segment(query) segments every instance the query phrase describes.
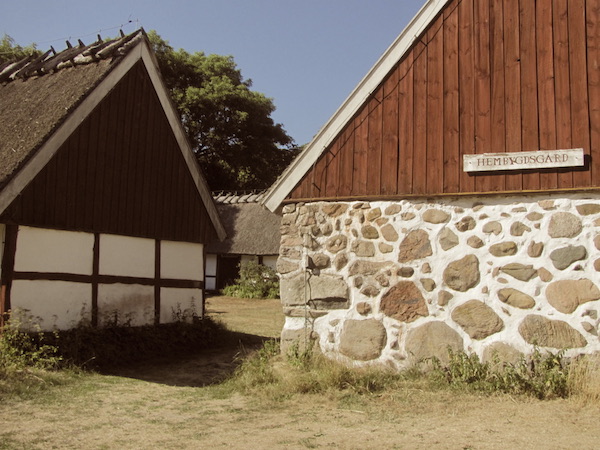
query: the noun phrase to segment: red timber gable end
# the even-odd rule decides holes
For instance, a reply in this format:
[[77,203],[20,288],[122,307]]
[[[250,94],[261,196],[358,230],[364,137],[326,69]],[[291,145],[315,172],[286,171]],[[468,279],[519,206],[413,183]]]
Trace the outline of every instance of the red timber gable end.
[[[600,0],[560,0],[550,1],[512,0],[440,1],[430,0],[311,144],[275,185],[265,203],[272,209],[285,200],[381,198],[387,196],[406,196],[584,189],[600,187]],[[544,169],[471,174],[463,171],[463,155],[561,149],[584,148],[585,165],[580,168]],[[386,65],[392,68],[382,75],[381,68]],[[366,100],[357,103],[362,94]]]
[[205,242],[217,237],[212,224],[154,88],[142,61],[136,63],[107,96],[67,139],[52,158],[33,180],[12,203],[3,215],[7,220],[26,225],[193,242]]
[[[7,167],[0,167],[0,222],[67,230],[107,233],[146,238],[203,243],[225,236],[209,190],[182,128],[179,117],[160,76],[158,65],[143,30],[117,40],[69,49],[43,62],[32,61],[17,73],[10,66],[2,73],[4,102],[0,107],[0,112],[8,115],[12,104],[17,112],[16,119],[8,119],[3,136],[6,140],[0,154]],[[73,67],[45,70],[56,59],[69,52],[78,54],[70,56]],[[85,88],[85,82],[93,86],[86,92],[75,91],[70,85],[80,82]],[[108,51],[117,52],[112,59],[101,53]],[[27,108],[34,110],[27,117]]]

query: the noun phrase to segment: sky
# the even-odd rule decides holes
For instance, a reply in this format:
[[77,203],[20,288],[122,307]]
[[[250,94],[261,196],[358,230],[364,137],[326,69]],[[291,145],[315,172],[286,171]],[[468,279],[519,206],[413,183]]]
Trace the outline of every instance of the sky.
[[154,30],[175,49],[182,48],[191,53],[201,51],[207,54],[232,55],[244,78],[253,80],[252,89],[272,98],[276,109],[272,116],[274,121],[281,124],[298,145],[306,144],[320,130],[424,4],[425,0],[120,0],[24,0],[12,1],[4,0],[0,15],[0,34],[6,34],[23,46],[35,43],[40,50],[46,50],[53,46],[58,52],[66,47],[65,40],[69,39],[75,45],[80,38],[86,45],[95,41],[98,33],[104,38],[117,36],[120,28],[127,34],[141,27],[147,31]]

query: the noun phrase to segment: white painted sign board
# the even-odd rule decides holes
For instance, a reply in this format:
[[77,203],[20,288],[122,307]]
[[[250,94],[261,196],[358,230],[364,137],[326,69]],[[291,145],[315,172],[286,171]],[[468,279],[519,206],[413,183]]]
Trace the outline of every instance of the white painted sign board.
[[532,169],[559,168],[566,167],[575,167],[584,165],[584,153],[582,148],[577,149],[555,150],[546,150],[523,152],[501,153],[490,153],[467,155],[463,155],[463,172],[499,171]]

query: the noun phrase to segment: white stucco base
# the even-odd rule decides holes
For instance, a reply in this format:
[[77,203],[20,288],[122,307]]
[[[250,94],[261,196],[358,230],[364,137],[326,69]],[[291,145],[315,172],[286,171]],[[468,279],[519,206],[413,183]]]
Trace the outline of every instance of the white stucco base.
[[149,325],[154,322],[154,288],[150,286],[122,284],[103,285],[99,285],[98,302],[99,325],[103,326],[108,325],[119,325],[138,326]]
[[91,320],[91,288],[90,284],[59,281],[37,280],[17,280],[13,282],[11,293],[12,297],[12,311],[16,313],[22,329],[34,330],[39,326],[40,331],[51,331],[55,329],[68,329],[83,323],[89,324]]
[[[92,233],[45,229],[19,226],[17,237],[13,280],[10,292],[10,309],[18,312],[24,327],[34,329],[38,326],[43,330],[66,329],[96,321],[99,326],[114,325],[140,326],[154,324],[157,312],[161,324],[189,317],[193,314],[201,316],[203,309],[203,290],[200,286],[204,279],[203,244],[167,241],[161,241],[159,250],[155,239],[100,234],[97,239]],[[98,270],[94,275],[94,252],[97,248]],[[93,316],[93,301],[97,299],[97,317]],[[2,224],[0,231],[1,236],[6,228]],[[160,261],[156,261],[156,254],[160,254]],[[159,298],[155,298],[155,292],[160,292]],[[160,311],[155,311],[158,302]]]
[[203,301],[201,292],[196,289],[174,288],[161,288],[161,295],[160,322],[167,323],[177,321],[191,321],[194,316],[199,317],[202,315],[202,305]]

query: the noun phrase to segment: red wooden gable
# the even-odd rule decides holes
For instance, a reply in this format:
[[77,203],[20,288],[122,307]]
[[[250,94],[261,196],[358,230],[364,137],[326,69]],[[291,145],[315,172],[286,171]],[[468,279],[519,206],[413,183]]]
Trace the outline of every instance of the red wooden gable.
[[10,223],[64,229],[118,234],[151,238],[198,242],[205,242],[216,237],[215,230],[164,110],[160,102],[144,63],[140,60],[134,65],[66,140],[50,160],[5,211],[1,219]]
[[[287,173],[275,188],[274,197],[292,199],[347,198],[501,192],[562,190],[600,187],[600,0],[562,0],[546,1],[516,0],[437,1],[429,0],[424,10],[434,3],[444,3],[437,11],[364,103],[354,111],[350,111],[342,128],[321,150],[308,146],[308,152],[322,152],[295,179]],[[563,149],[584,148],[586,163],[581,169],[527,170],[493,173],[469,174],[463,171],[462,160],[464,154]]]

